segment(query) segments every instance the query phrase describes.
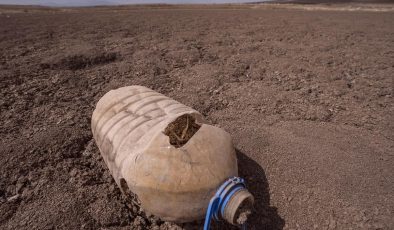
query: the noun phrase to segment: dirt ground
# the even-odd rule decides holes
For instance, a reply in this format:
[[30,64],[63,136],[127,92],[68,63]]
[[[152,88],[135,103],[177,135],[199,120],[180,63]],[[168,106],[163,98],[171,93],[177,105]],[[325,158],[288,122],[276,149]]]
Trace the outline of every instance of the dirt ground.
[[[240,175],[244,177],[256,201],[254,213],[249,222],[249,229],[391,229],[394,225],[394,105],[393,101],[394,37],[394,12],[310,10],[275,7],[176,6],[170,7],[123,7],[80,9],[1,8],[0,13],[0,229],[202,229],[201,222],[179,225],[164,222],[157,218],[146,214],[136,206],[128,204],[115,184],[95,145],[90,128],[91,115],[97,101],[107,92],[118,87],[137,84],[152,88],[200,111],[212,123],[227,130],[233,137],[238,152]],[[215,225],[215,229],[232,229],[227,224]]]

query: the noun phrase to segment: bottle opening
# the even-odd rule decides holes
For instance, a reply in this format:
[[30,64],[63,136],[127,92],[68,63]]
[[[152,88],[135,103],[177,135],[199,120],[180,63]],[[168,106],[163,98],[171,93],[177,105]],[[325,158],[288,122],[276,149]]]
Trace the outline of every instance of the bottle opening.
[[185,114],[181,116],[180,116],[168,125],[164,131],[164,134],[168,136],[169,138],[170,144],[177,148],[181,147],[186,144],[199,129],[201,126],[195,122],[197,120],[190,114]]
[[242,189],[236,193],[231,197],[224,210],[224,213],[222,213],[224,219],[228,221],[230,223],[234,225],[241,225],[247,222],[248,217],[252,212],[252,211],[254,200],[253,196],[249,193],[249,191],[245,189]]
[[248,218],[250,214],[251,216],[253,205],[253,198],[251,197],[246,198],[248,199],[243,200],[241,204],[239,206],[235,214],[234,219],[235,224],[241,225],[245,223],[247,223],[246,222]]

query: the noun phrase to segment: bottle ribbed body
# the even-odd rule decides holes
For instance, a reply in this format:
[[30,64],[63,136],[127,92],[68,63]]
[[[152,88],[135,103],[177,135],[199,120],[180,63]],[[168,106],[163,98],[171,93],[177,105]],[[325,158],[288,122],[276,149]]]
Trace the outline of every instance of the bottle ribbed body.
[[[124,190],[123,180],[132,192],[138,196],[142,206],[146,211],[158,216],[165,220],[180,222],[195,220],[203,217],[210,198],[221,183],[229,177],[237,175],[237,165],[236,158],[230,135],[221,129],[207,124],[200,113],[168,97],[142,86],[129,86],[110,91],[100,99],[92,116],[92,130],[94,138],[102,156],[117,184]],[[163,133],[167,126],[176,119],[185,114],[190,114],[201,127],[186,144],[180,147],[176,147],[170,144],[169,137]]]

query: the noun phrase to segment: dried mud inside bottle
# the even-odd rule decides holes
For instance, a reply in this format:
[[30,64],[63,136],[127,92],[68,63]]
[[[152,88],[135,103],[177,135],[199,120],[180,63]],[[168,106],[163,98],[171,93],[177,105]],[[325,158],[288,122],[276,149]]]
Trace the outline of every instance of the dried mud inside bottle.
[[248,217],[252,212],[251,209],[252,211],[253,206],[253,202],[252,202],[248,199],[241,203],[241,204],[238,208],[238,209],[235,215],[236,218],[235,223],[238,224],[242,225],[243,224],[247,221]]
[[168,125],[164,131],[165,136],[166,135],[170,137],[169,138],[170,144],[177,148],[181,147],[186,144],[199,129],[201,126],[195,122],[195,118],[192,115],[188,114],[184,114],[176,119]]

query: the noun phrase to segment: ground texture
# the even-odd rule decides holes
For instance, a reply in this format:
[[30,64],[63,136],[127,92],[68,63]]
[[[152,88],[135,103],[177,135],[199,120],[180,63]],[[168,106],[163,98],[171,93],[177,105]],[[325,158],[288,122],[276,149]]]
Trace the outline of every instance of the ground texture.
[[[0,229],[201,229],[201,223],[175,225],[146,214],[122,196],[107,169],[92,138],[90,120],[95,104],[108,91],[122,86],[138,84],[152,88],[200,111],[212,123],[227,130],[232,135],[238,152],[240,175],[244,177],[256,200],[255,211],[249,222],[249,229],[390,229],[394,224],[394,104],[393,100],[394,26],[394,12],[344,11],[267,8],[259,7],[188,7],[136,7],[72,9],[1,8],[0,17]],[[215,225],[217,229],[231,229],[227,224]]]

